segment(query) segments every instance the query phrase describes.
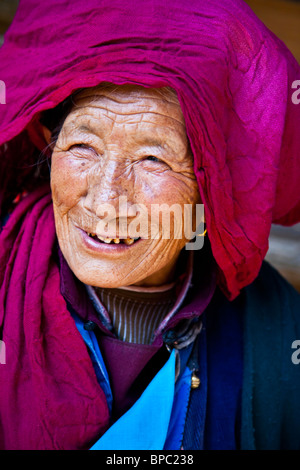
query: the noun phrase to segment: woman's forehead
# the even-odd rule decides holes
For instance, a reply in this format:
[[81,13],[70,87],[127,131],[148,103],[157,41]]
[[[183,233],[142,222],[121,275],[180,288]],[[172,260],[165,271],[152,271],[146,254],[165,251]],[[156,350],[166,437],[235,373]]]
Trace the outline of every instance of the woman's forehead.
[[120,85],[106,84],[102,84],[91,88],[87,88],[83,90],[77,94],[76,99],[81,99],[91,97],[103,96],[104,97],[119,98],[122,102],[126,102],[131,100],[135,98],[146,99],[162,100],[175,105],[179,105],[179,103],[176,92],[172,88],[168,87],[154,88],[147,88],[143,86],[137,85]]
[[123,115],[145,113],[156,113],[163,116],[172,118],[180,123],[185,124],[183,114],[175,91],[165,88],[154,89],[131,85],[124,85],[120,86],[101,86],[90,89],[85,89],[76,96],[74,100],[74,106],[71,111],[71,113],[75,112],[79,114],[84,114],[86,108],[91,108],[107,110],[115,114]]
[[136,138],[142,134],[159,134],[167,139],[176,141],[176,145],[182,144],[187,145],[187,139],[185,122],[181,108],[175,91],[166,88],[154,89],[149,89],[139,86],[102,86],[91,89],[85,89],[78,94],[73,101],[74,105],[64,123],[61,135],[67,135],[71,132],[76,134],[84,129],[89,133],[93,133],[99,136],[109,136],[113,128],[126,134],[134,130]]

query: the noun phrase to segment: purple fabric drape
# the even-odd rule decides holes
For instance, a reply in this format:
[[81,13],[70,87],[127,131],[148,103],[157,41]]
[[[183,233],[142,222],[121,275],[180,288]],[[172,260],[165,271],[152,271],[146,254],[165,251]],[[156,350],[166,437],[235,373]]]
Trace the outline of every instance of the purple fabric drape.
[[[219,267],[218,283],[229,298],[235,298],[242,287],[253,281],[257,274],[268,247],[268,237],[272,221],[288,225],[300,220],[299,184],[300,176],[299,154],[300,146],[300,106],[292,103],[293,82],[300,79],[300,67],[287,49],[256,17],[247,5],[241,0],[209,1],[157,0],[115,0],[109,1],[89,0],[77,2],[66,0],[52,0],[51,5],[35,0],[21,0],[14,20],[5,37],[4,44],[0,51],[0,79],[6,83],[6,105],[1,105],[0,130],[0,145],[12,139],[26,129],[37,146],[41,141],[38,123],[39,113],[56,105],[77,89],[96,85],[105,80],[118,84],[133,83],[150,87],[171,86],[177,91],[186,121],[187,129],[195,159],[195,172],[204,204],[208,231],[213,253]],[[11,156],[17,164],[25,158],[25,154],[15,153]]]
[[[218,268],[218,284],[230,300],[255,279],[267,250],[271,222],[289,225],[300,221],[300,131],[300,106],[292,102],[293,82],[300,79],[300,67],[287,49],[255,16],[242,0],[188,0],[87,0],[83,1],[53,0],[49,3],[36,0],[21,0],[17,13],[0,50],[0,78],[6,85],[6,104],[0,104],[0,210],[7,194],[13,193],[29,175],[35,150],[45,147],[38,118],[43,111],[54,107],[76,90],[108,81],[117,84],[131,83],[149,87],[170,86],[176,90],[183,112],[194,158],[194,169],[205,211],[209,239]],[[0,330],[6,345],[7,364],[0,366],[1,401],[0,446],[7,448],[81,448],[108,427],[108,411],[104,395],[99,386],[84,344],[67,310],[66,303],[60,293],[59,273],[51,255],[56,239],[49,185],[23,198],[16,207],[0,236]]]
[[30,449],[34,450],[57,449],[78,449],[87,447],[90,441],[107,428],[109,417],[105,395],[99,385],[85,345],[67,309],[66,303],[60,291],[60,280],[58,266],[54,263],[52,255],[55,238],[54,219],[49,188],[46,186],[25,197],[17,206],[1,233],[0,256],[0,319],[2,338],[6,346],[6,363],[0,365],[0,449]]

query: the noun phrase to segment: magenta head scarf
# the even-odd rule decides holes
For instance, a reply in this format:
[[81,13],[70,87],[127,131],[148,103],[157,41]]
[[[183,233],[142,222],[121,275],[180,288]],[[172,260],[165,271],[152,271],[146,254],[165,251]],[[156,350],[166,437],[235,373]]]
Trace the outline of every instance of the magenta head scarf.
[[49,3],[35,0],[21,0],[16,16],[7,34],[0,52],[0,79],[6,84],[6,104],[1,105],[0,129],[2,192],[11,185],[14,177],[13,168],[21,168],[34,145],[42,146],[38,120],[41,112],[54,107],[77,89],[94,86],[104,81],[119,84],[131,83],[151,87],[171,86],[177,92],[186,122],[187,130],[194,156],[194,168],[205,209],[206,223],[214,257],[218,266],[218,283],[228,297],[232,299],[237,296],[241,288],[255,279],[268,248],[268,237],[272,222],[290,225],[300,220],[300,163],[300,106],[292,103],[293,82],[300,79],[300,67],[287,49],[255,16],[247,5],[240,0],[208,0],[204,2],[197,0],[144,0],[140,2],[133,0],[89,0],[74,2],[67,0],[53,0]]

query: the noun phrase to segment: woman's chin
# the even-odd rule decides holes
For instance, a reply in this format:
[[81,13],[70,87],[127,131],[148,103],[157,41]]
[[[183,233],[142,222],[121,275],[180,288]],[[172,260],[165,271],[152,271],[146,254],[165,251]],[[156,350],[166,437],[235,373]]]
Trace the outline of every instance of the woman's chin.
[[[70,266],[72,271],[79,280],[85,284],[95,287],[104,288],[118,288],[127,286],[134,283],[137,278],[131,276],[127,273],[119,273],[119,275],[116,273],[112,274],[112,269],[107,269],[99,268],[93,272],[94,269],[89,269],[88,267],[84,270],[79,270]],[[98,273],[101,269],[101,275]]]

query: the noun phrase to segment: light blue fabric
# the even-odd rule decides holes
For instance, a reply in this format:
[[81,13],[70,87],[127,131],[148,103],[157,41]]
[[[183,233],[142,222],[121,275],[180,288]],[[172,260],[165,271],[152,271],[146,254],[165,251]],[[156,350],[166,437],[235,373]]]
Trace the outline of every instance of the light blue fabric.
[[173,405],[175,384],[175,350],[173,350],[168,360],[156,375],[136,402],[122,417],[111,426],[108,430],[94,445],[90,450],[162,450],[166,439]]
[[[181,446],[190,392],[191,371],[187,366],[175,385],[175,370],[176,354],[174,349],[165,365],[155,376],[137,402],[95,443],[91,450],[179,450]],[[84,329],[84,321],[72,310],[72,315],[76,325],[89,350],[99,384],[105,392],[110,412],[112,408],[112,395],[109,378],[101,352],[94,331]],[[187,347],[187,357],[191,351]]]

